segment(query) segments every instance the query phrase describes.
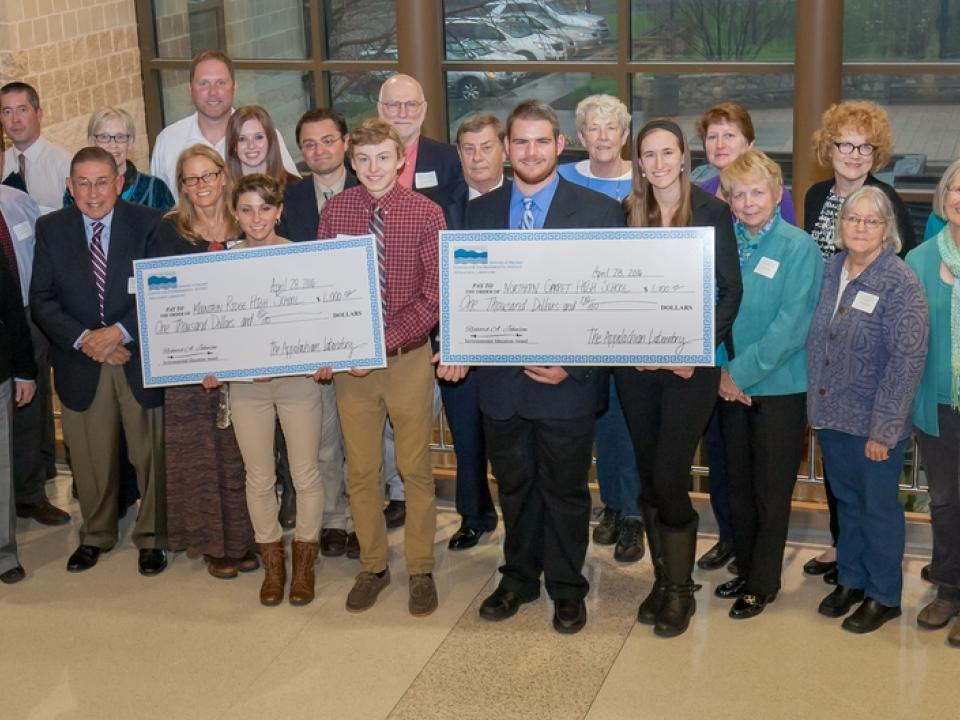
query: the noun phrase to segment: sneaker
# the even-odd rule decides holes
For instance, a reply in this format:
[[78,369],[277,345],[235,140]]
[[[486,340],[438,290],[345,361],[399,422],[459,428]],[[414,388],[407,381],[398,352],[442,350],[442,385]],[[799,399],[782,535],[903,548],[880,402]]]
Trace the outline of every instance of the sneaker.
[[605,506],[602,511],[599,523],[593,530],[592,537],[594,543],[598,545],[612,545],[616,543],[620,537],[621,527],[621,515],[619,510]]
[[364,571],[358,574],[355,579],[355,584],[348,594],[345,604],[347,611],[354,613],[364,612],[374,605],[380,592],[390,583],[390,575],[388,567],[381,578],[375,573]]
[[642,521],[638,518],[624,517],[621,521],[621,527],[620,536],[616,544],[614,555],[614,559],[619,562],[629,563],[636,562],[643,558],[645,550],[644,546]]
[[426,616],[434,612],[438,606],[438,599],[436,587],[431,573],[411,575],[409,581],[409,611],[411,615],[418,617]]

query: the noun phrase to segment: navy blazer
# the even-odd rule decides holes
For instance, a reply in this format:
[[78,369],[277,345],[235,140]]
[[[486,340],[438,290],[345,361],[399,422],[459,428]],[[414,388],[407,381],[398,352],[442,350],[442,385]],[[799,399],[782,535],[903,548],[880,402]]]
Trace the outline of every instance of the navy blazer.
[[[284,206],[277,232],[281,236],[296,242],[316,240],[319,223],[319,216],[315,185],[312,174],[297,182],[287,185],[284,190]],[[345,171],[344,190],[359,184],[358,180],[350,168],[346,167]]]
[[[609,372],[606,368],[566,367],[569,377],[556,386],[539,383],[526,377],[521,367],[479,367],[472,371],[477,373],[480,408],[484,414],[496,420],[505,420],[517,415],[530,419],[574,419],[593,415],[606,408]],[[561,177],[544,223],[544,229],[601,228],[617,228],[626,225],[623,207],[610,197],[568,182]],[[501,187],[471,201],[467,208],[465,229],[509,229],[509,207],[513,183],[506,181]]]
[[[75,205],[38,218],[36,229],[36,246],[30,294],[30,304],[33,320],[51,341],[51,363],[54,369],[56,391],[64,406],[79,413],[88,409],[95,396],[101,365],[73,347],[83,331],[100,327],[97,293],[81,212]],[[148,408],[161,406],[163,399],[161,390],[143,388],[135,294],[128,292],[128,282],[133,273],[132,261],[155,255],[156,234],[163,213],[150,207],[118,200],[114,209],[108,253],[104,308],[106,326],[120,322],[134,340],[126,346],[133,356],[123,367],[131,390],[141,406]]]
[[[468,195],[467,185],[464,179],[459,157],[456,148],[452,145],[435,141],[421,135],[418,146],[413,189],[434,201],[442,208],[446,208],[450,203],[465,202]],[[418,184],[417,174],[435,172],[437,183],[433,185],[426,184],[426,179]]]
[[32,341],[16,279],[10,272],[6,262],[0,262],[0,383],[6,382],[11,376],[25,380],[34,380],[37,376],[37,369]]

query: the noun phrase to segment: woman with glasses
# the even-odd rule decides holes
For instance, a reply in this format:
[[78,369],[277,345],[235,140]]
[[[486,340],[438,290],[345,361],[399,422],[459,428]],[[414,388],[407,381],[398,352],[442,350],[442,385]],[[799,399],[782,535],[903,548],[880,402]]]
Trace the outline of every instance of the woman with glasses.
[[[830,106],[823,114],[820,128],[813,134],[812,143],[820,166],[833,169],[833,178],[813,185],[806,193],[804,211],[804,229],[814,237],[826,261],[838,252],[834,239],[840,235],[834,231],[844,199],[864,186],[876,187],[886,195],[893,209],[902,257],[917,244],[908,209],[893,187],[875,178],[871,173],[887,165],[894,146],[894,140],[886,112],[877,104],[867,101],[848,101]],[[824,464],[825,488],[830,514],[830,529],[834,545],[804,565],[804,572],[813,575],[823,575],[826,582],[835,585],[837,576],[836,553],[835,548],[838,536],[836,504],[829,476],[830,468]]]
[[[93,113],[88,122],[87,141],[89,145],[95,145],[108,151],[116,160],[118,171],[125,177],[121,198],[128,202],[145,205],[166,212],[174,205],[174,199],[165,183],[160,179],[139,171],[127,156],[130,149],[134,146],[136,137],[133,119],[127,111],[118,107],[104,107]],[[68,190],[64,193],[64,206],[73,205],[73,199]]]
[[[918,275],[929,305],[929,352],[914,410],[914,422],[929,486],[931,523],[933,536],[933,558],[929,573],[930,578],[937,586],[937,597],[920,611],[917,622],[920,627],[934,629],[945,627],[960,611],[960,452],[960,292],[960,159],[950,165],[938,184],[933,209],[937,216],[946,219],[947,224],[930,241],[922,243],[907,256],[907,263]],[[954,622],[948,636],[950,645],[960,647],[960,620]]]
[[840,533],[837,544],[838,586],[820,603],[819,612],[829,617],[844,617],[857,602],[859,608],[843,621],[844,630],[867,634],[900,615],[905,527],[904,514],[898,496],[905,449],[911,435],[914,400],[924,370],[928,340],[928,306],[918,278],[896,254],[901,248],[893,206],[883,189],[866,186],[847,196],[835,226],[833,244],[839,252],[827,262],[819,301],[807,342],[808,391],[807,398],[809,423],[817,433],[836,499]]
[[[228,398],[219,391],[208,391],[198,385],[168,387],[165,393],[164,424],[166,454],[168,547],[172,550],[185,550],[189,557],[205,557],[209,574],[218,578],[232,578],[243,572],[257,570],[259,563],[253,551],[254,539],[245,496],[243,463],[234,433],[229,423]],[[228,207],[228,182],[223,161],[217,151],[206,145],[197,144],[187,148],[178,158],[176,169],[180,195],[177,206],[166,215],[161,225],[157,254],[164,256],[221,251],[239,238],[240,229]]]
[[283,185],[302,179],[290,173],[285,169],[282,158],[275,125],[268,112],[262,107],[255,105],[238,107],[231,117],[227,127],[225,142],[225,158],[228,175],[234,186],[242,176],[254,173],[262,173],[274,178]]

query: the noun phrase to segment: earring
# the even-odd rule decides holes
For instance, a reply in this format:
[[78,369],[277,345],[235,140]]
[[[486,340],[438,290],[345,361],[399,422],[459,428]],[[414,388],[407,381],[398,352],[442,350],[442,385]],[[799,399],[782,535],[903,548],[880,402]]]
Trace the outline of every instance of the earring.
[[642,178],[646,178],[646,174],[645,172],[641,172],[641,176]]

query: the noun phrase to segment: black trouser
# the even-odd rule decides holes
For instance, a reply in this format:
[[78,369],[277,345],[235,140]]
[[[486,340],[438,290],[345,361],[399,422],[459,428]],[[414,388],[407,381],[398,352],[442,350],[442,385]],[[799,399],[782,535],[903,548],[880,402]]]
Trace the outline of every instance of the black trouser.
[[47,480],[56,476],[54,425],[50,379],[50,367],[48,359],[49,342],[30,317],[29,310],[24,308],[33,343],[35,359],[38,369],[36,394],[32,402],[21,408],[14,408],[12,419],[14,492],[16,505],[28,505],[40,502],[46,498],[45,485]]
[[719,410],[727,464],[735,550],[740,576],[746,579],[745,591],[755,594],[771,594],[779,591],[784,551],[789,523],[792,496],[802,455],[806,428],[806,394],[756,397],[752,406],[746,406],[738,402],[724,402]]
[[496,480],[505,529],[503,577],[500,585],[504,589],[525,594],[539,592],[541,572],[548,593],[552,599],[581,599],[588,593],[589,585],[582,571],[588,545],[591,498],[587,483],[592,457],[594,416],[572,419],[529,420],[516,415],[507,420],[496,420],[484,415],[484,429],[488,454]]
[[694,453],[707,424],[716,401],[719,384],[719,369],[710,367],[696,367],[693,376],[685,380],[669,370],[638,371],[631,367],[615,369],[616,383],[636,454],[641,483],[640,501],[657,509],[660,522],[667,527],[679,529],[687,527],[697,517],[689,498],[690,470]]
[[943,592],[940,596],[958,597],[960,590],[960,414],[948,405],[941,404],[937,405],[939,434],[935,437],[918,431],[922,462],[928,478],[933,546],[932,562],[930,572],[931,580],[941,588],[948,588],[953,592]]

